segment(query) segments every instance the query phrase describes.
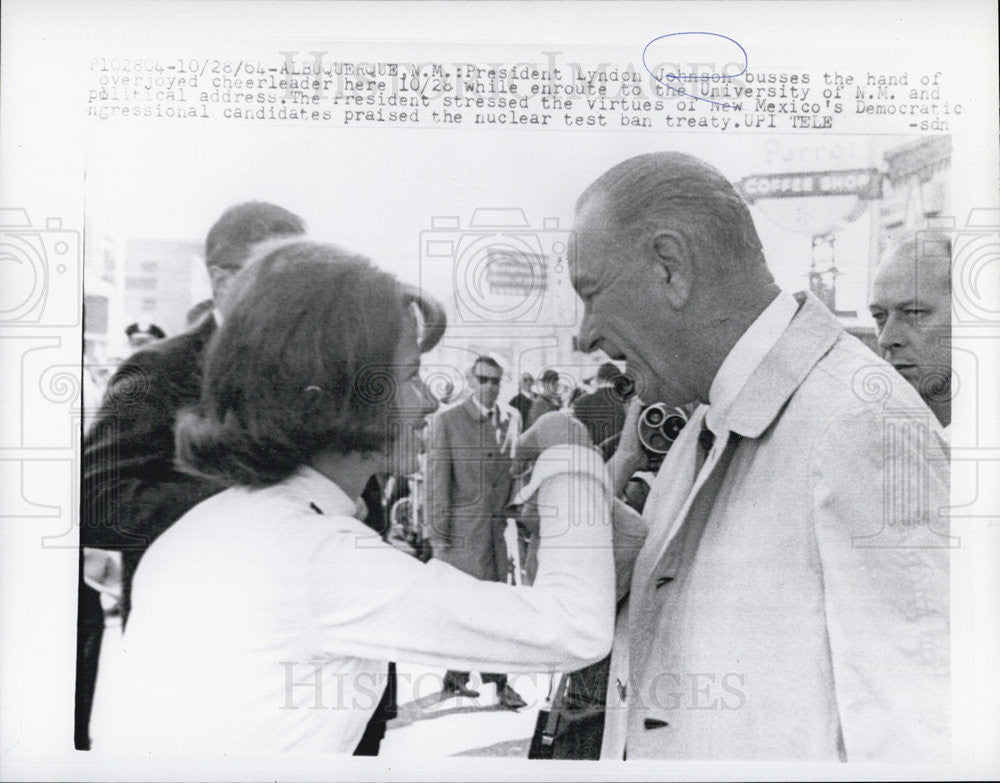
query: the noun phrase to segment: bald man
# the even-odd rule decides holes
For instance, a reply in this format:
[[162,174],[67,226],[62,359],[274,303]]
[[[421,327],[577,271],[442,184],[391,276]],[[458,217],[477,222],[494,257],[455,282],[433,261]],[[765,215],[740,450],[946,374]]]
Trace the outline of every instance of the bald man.
[[910,231],[904,234],[890,248],[876,271],[872,287],[870,310],[875,321],[880,353],[916,390],[944,427],[950,427],[951,417],[951,238],[939,233]]
[[[700,402],[657,474],[641,519],[623,516],[615,523],[621,599],[609,680],[602,758],[891,761],[944,760],[949,753],[948,539],[937,512],[947,504],[947,462],[943,433],[933,417],[912,414],[923,405],[907,383],[874,400],[857,385],[874,360],[814,296],[780,291],[769,270],[749,211],[729,181],[710,165],[681,153],[656,153],[631,158],[606,172],[584,192],[577,204],[571,274],[585,307],[579,345],[625,362],[642,400],[675,406]],[[634,405],[609,469],[619,490],[644,459],[636,441]]]

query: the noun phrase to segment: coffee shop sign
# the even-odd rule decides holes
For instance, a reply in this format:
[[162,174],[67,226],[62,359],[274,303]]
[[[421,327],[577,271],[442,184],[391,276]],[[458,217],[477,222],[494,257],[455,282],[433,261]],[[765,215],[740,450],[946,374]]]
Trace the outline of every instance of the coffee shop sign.
[[755,175],[744,178],[736,185],[748,203],[760,199],[820,196],[835,196],[854,195],[867,199],[881,198],[881,173],[876,169],[853,169],[848,170],[809,172],[800,172],[781,174]]

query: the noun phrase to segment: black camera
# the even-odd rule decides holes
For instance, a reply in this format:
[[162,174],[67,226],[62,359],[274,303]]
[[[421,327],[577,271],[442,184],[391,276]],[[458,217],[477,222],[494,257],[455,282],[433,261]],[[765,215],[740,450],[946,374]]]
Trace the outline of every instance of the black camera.
[[638,419],[638,436],[641,444],[649,456],[651,461],[660,462],[688,421],[687,415],[682,409],[669,407],[663,403],[654,403],[643,408]]
[[[657,469],[663,458],[688,421],[688,415],[682,408],[670,407],[663,402],[646,405],[640,413],[637,426],[640,443],[647,455],[651,471]],[[613,382],[612,395],[624,405],[636,394],[635,380],[623,373]],[[619,435],[601,445],[608,457],[618,445]],[[605,450],[605,444],[610,444],[610,448]]]

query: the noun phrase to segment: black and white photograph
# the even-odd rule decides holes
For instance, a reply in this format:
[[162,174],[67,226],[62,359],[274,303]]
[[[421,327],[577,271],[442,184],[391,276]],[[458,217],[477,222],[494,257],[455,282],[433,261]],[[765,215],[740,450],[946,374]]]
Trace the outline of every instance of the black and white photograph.
[[0,774],[9,780],[340,779],[993,779],[999,770],[998,646],[997,345],[1000,303],[996,9],[988,3],[212,2],[12,2],[3,9],[2,357],[5,369],[0,677]]

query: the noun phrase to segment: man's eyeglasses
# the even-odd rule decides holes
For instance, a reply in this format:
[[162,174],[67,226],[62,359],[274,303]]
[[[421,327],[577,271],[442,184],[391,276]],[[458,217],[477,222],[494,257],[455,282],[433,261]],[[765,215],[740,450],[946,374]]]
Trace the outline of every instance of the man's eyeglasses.
[[499,377],[476,375],[475,377],[477,381],[481,384],[490,384],[498,386],[500,385],[501,380]]

